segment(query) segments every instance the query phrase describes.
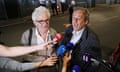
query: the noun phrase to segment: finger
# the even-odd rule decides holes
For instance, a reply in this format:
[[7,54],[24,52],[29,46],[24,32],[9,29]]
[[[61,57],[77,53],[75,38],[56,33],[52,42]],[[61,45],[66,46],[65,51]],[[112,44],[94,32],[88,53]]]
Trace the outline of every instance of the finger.
[[68,52],[65,54],[68,58],[70,56],[70,52]]
[[46,65],[51,66],[53,65],[57,62],[50,62],[52,61],[46,63],[48,64]]
[[48,45],[47,48],[50,49],[54,46],[51,44],[52,45]]
[[54,41],[48,41],[47,43],[49,44],[47,45],[54,44]]

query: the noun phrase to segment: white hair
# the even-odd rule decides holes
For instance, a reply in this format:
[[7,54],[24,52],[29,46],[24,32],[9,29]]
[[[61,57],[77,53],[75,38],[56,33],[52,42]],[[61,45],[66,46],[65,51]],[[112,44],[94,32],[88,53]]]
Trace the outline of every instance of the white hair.
[[36,16],[39,14],[47,14],[50,19],[50,12],[46,7],[40,6],[36,8],[35,9],[32,14],[32,20],[35,21],[36,20]]

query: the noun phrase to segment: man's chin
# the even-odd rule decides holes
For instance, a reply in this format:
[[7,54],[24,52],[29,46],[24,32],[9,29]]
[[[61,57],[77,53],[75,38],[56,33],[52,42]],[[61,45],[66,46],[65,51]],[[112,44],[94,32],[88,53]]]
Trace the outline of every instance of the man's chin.
[[81,29],[74,28],[75,31],[79,31]]

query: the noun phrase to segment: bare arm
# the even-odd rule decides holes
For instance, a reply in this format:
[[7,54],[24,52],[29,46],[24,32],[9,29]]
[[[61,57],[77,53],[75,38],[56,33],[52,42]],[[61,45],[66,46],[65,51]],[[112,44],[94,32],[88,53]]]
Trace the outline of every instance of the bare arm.
[[67,53],[66,53],[63,59],[63,61],[62,72],[67,72],[67,65],[69,61],[71,58],[71,54]]
[[56,63],[57,59],[57,57],[50,57],[45,60],[40,62],[36,62],[35,65],[36,69],[38,67],[48,66],[52,66]]
[[49,47],[49,48],[53,45],[48,45],[52,42],[48,42],[46,43],[41,45],[31,46],[19,46],[11,47],[0,45],[0,56],[9,57],[13,57],[22,55],[26,54],[40,50],[41,50],[45,49]]

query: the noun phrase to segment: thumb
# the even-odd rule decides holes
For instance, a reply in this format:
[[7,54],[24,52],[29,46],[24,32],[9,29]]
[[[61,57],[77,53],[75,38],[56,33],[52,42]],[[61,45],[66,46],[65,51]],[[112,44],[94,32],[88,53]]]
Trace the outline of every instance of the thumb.
[[44,44],[48,45],[53,44],[54,41],[49,41]]

